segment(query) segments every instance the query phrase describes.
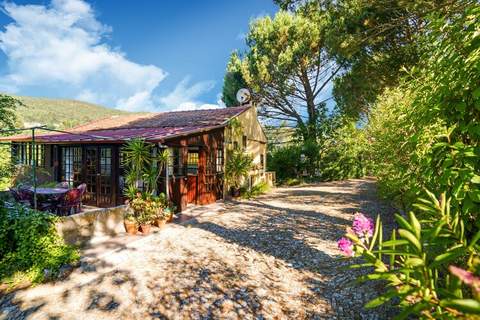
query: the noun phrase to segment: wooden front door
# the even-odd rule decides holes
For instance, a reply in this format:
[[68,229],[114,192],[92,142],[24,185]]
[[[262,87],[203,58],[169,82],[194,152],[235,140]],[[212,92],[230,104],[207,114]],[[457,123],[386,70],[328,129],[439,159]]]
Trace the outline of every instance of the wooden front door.
[[198,176],[194,175],[188,175],[187,178],[187,203],[196,203],[197,201],[198,181]]
[[85,148],[85,179],[87,186],[85,197],[85,202],[88,204],[100,207],[108,207],[114,205],[112,163],[112,147],[96,146],[93,146]]
[[187,163],[187,203],[197,203],[198,197],[198,189],[199,157],[199,150],[188,150]]

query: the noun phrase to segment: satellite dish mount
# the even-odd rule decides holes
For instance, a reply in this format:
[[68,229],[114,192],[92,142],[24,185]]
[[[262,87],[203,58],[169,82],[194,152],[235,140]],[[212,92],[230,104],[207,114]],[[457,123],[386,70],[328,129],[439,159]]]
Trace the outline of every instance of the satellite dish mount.
[[246,104],[247,103],[251,100],[251,95],[249,90],[245,88],[242,88],[238,90],[236,96],[237,101],[242,105]]

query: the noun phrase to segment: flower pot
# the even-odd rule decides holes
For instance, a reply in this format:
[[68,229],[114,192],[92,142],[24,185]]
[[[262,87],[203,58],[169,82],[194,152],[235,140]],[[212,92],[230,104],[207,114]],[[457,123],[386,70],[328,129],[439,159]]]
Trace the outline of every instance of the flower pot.
[[239,188],[237,188],[231,187],[230,192],[231,192],[231,196],[235,198],[236,198],[240,197],[241,193]]
[[124,225],[127,233],[133,235],[137,234],[138,228],[136,222],[128,220],[124,220]]
[[173,221],[173,213],[169,215],[167,219],[167,223],[168,221],[169,223]]
[[166,222],[166,220],[164,219],[155,219],[154,221],[154,225],[160,228],[163,228],[165,226]]
[[149,224],[141,224],[140,227],[141,232],[146,235],[147,233],[148,235],[151,231],[151,225]]

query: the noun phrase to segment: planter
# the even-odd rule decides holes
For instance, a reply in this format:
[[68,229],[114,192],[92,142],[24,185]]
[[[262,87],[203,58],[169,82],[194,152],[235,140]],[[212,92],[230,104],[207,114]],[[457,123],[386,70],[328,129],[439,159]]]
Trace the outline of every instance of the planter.
[[140,225],[140,229],[142,233],[142,234],[146,235],[150,233],[151,231],[151,225],[149,224],[142,224]]
[[154,221],[154,225],[160,228],[163,228],[165,226],[166,222],[166,220],[164,219],[155,219]]
[[171,223],[173,220],[173,213],[169,215],[167,219],[167,222]]
[[239,187],[238,189],[231,187],[230,192],[232,197],[236,198],[240,197],[241,193]]
[[124,224],[126,232],[129,234],[133,235],[137,234],[138,228],[136,222],[128,220],[124,220]]

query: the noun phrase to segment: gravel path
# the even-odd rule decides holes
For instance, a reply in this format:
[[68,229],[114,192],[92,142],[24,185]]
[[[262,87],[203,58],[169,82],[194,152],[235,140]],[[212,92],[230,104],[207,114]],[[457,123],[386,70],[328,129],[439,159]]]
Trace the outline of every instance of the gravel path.
[[378,319],[389,318],[387,309],[365,310],[361,306],[382,288],[372,283],[360,285],[352,283],[358,273],[341,269],[350,262],[341,259],[335,241],[343,235],[346,226],[350,225],[354,212],[360,211],[372,216],[382,214],[388,220],[392,212],[390,208],[376,199],[374,180],[350,180],[287,188],[277,188],[274,192],[251,201],[217,204],[215,210],[180,225],[172,225],[156,234],[138,238],[119,247],[113,241],[111,250],[100,250],[82,262],[81,267],[72,272],[66,279],[11,293],[0,298],[0,319],[259,319]]

